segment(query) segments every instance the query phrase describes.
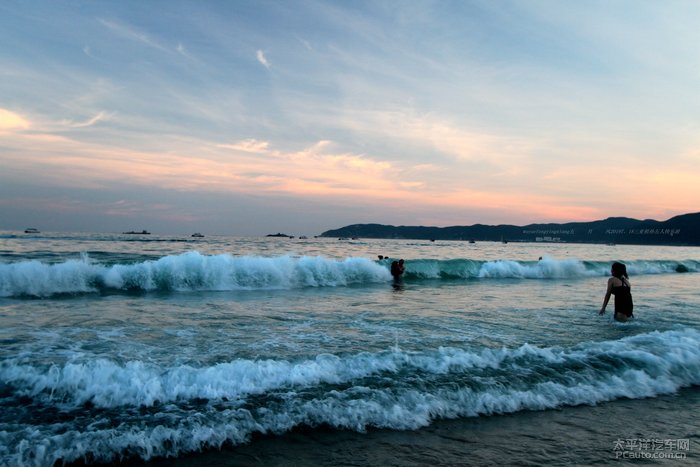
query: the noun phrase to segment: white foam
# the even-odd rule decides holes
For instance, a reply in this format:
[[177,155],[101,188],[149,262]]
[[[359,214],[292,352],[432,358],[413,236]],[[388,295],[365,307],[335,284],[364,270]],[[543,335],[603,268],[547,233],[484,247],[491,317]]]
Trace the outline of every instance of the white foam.
[[[289,289],[307,287],[339,287],[357,284],[381,283],[392,280],[386,263],[358,257],[334,260],[319,256],[284,256],[272,257],[220,255],[203,255],[197,252],[189,252],[133,264],[99,265],[83,253],[80,260],[70,260],[57,264],[48,264],[34,261],[0,264],[0,297],[46,297],[56,294],[94,293],[101,290],[172,291],[224,291],[270,289]],[[505,260],[483,262],[465,259],[441,260],[407,260],[406,265],[406,279],[432,279],[451,278],[455,279],[490,278],[561,279],[609,275],[609,264],[601,262],[591,263],[574,259],[558,260],[547,257],[537,262],[524,262]],[[675,273],[679,271],[700,272],[700,262],[689,260],[681,263],[674,261],[633,261],[628,263],[629,274],[652,274]]]
[[[602,357],[618,359],[621,368],[645,371],[653,377],[666,376],[674,378],[677,387],[700,382],[700,335],[696,331],[686,330],[636,336],[617,341],[583,344],[572,349],[538,348],[526,344],[516,349],[483,349],[478,352],[451,348],[442,348],[432,352],[415,353],[396,351],[365,353],[344,357],[324,354],[313,359],[294,362],[283,360],[252,360],[240,359],[203,368],[182,365],[171,368],[164,368],[139,361],[132,361],[120,364],[104,359],[39,367],[6,360],[0,367],[0,379],[15,386],[22,394],[34,397],[47,393],[74,407],[89,402],[99,407],[110,408],[124,405],[139,406],[152,406],[157,403],[194,399],[240,399],[252,394],[263,394],[273,389],[311,387],[321,384],[338,384],[378,375],[422,372],[430,376],[479,369],[492,369],[496,375],[511,374],[515,368],[530,371],[554,366],[581,365],[590,368]],[[585,374],[585,378],[609,378],[608,370],[599,370],[595,373]]]
[[57,293],[83,293],[96,291],[93,279],[101,269],[83,260],[70,260],[63,263],[49,265],[36,261],[29,261],[7,264],[0,264],[0,296],[8,297],[20,295],[41,296],[46,296]]
[[531,279],[554,278],[558,279],[563,278],[590,277],[600,275],[599,271],[587,269],[583,262],[576,260],[554,260],[550,258],[546,258],[536,263],[526,263],[505,260],[486,262],[481,266],[478,276],[482,278],[524,278]]
[[90,293],[102,289],[151,291],[160,290],[190,291],[196,290],[221,291],[267,289],[285,289],[305,287],[325,287],[346,286],[351,284],[385,282],[391,279],[387,268],[365,258],[348,258],[344,260],[333,260],[322,257],[256,257],[248,256],[238,257],[227,254],[215,255],[203,255],[197,252],[190,252],[139,263],[104,266],[92,262],[85,254],[81,260],[71,260],[58,264],[47,264],[36,261],[29,261],[0,265],[0,297],[24,296],[44,297],[65,293]]
[[[361,431],[371,427],[414,429],[428,425],[434,419],[497,414],[603,402],[621,398],[643,398],[672,393],[685,386],[700,384],[700,332],[690,329],[642,334],[615,341],[583,343],[571,348],[523,346],[513,349],[469,349],[443,348],[430,352],[389,351],[345,356],[324,355],[296,362],[272,360],[238,360],[202,368],[183,366],[163,368],[141,362],[114,363],[107,359],[38,368],[10,360],[0,363],[0,379],[17,394],[57,404],[67,410],[82,410],[80,405],[88,401],[103,409],[115,409],[117,414],[132,411],[134,407],[159,405],[157,412],[143,411],[138,423],[124,422],[118,426],[80,431],[69,425],[21,426],[14,433],[0,432],[1,460],[9,464],[52,465],[56,460],[73,461],[87,454],[91,460],[112,461],[126,451],[147,460],[154,456],[176,455],[206,447],[216,447],[225,442],[242,443],[254,432],[283,433],[301,424],[330,426]],[[200,409],[177,409],[177,404],[204,399],[210,402]],[[255,407],[247,404],[250,395],[257,395]]]
[[[605,276],[610,274],[610,262],[589,262],[576,259],[567,259],[561,260],[546,256],[538,261],[517,261],[511,260],[477,261],[465,259],[437,260],[410,260],[406,262],[406,270],[407,276],[425,279],[454,278],[470,279],[475,278],[505,279],[509,278],[530,279],[563,279]],[[679,268],[688,272],[700,272],[699,262],[693,260],[679,261],[650,261],[639,260],[627,262],[628,273],[636,275],[679,273]]]

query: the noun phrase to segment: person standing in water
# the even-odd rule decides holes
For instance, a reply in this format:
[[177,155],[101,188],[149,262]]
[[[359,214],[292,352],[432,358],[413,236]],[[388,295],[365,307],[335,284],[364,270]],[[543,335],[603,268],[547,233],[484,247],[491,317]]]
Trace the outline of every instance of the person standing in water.
[[599,313],[600,315],[604,314],[611,295],[615,295],[615,308],[614,319],[622,322],[626,321],[633,316],[633,302],[631,292],[631,287],[625,265],[618,262],[613,262],[611,269],[611,273],[612,277],[609,278],[603,304]]
[[394,278],[395,279],[399,279],[404,272],[404,261],[405,260],[401,259],[397,262],[398,261],[393,261],[391,265],[391,273]]

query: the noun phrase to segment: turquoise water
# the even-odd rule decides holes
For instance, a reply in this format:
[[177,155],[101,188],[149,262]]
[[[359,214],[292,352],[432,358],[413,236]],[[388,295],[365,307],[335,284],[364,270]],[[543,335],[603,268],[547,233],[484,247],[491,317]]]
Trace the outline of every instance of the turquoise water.
[[[0,232],[0,463],[12,465],[51,465],[55,462],[186,459],[194,453],[209,455],[223,447],[227,455],[267,444],[259,436],[275,436],[282,449],[279,463],[304,459],[292,440],[301,431],[323,437],[369,441],[378,459],[399,455],[385,437],[419,433],[427,441],[451,422],[467,439],[476,422],[488,423],[490,436],[514,435],[505,420],[530,421],[537,414],[566,432],[568,414],[577,419],[570,431],[600,425],[599,414],[580,417],[582,408],[609,404],[620,430],[633,429],[623,437],[661,436],[690,441],[689,458],[698,435],[679,416],[699,408],[695,390],[700,381],[700,293],[697,288],[700,254],[697,248],[551,244],[432,242],[401,240],[274,239],[262,238],[130,236],[97,234],[26,234]],[[611,262],[625,261],[632,281],[636,317],[631,323],[617,324],[610,315],[598,317]],[[535,453],[552,445],[551,432],[525,430],[532,448],[510,449],[504,462],[529,463]],[[613,460],[613,439],[595,444],[584,436],[575,463]],[[407,259],[405,277],[396,283],[389,274],[390,260],[378,260],[378,255]],[[664,430],[644,422],[638,410],[625,410],[641,400]],[[424,451],[417,447],[395,462],[402,465],[426,462]],[[444,463],[458,463],[464,452],[440,448]],[[346,456],[318,462],[355,463],[359,454],[353,447]],[[474,462],[499,462],[498,451]],[[672,405],[667,400],[690,394]]]

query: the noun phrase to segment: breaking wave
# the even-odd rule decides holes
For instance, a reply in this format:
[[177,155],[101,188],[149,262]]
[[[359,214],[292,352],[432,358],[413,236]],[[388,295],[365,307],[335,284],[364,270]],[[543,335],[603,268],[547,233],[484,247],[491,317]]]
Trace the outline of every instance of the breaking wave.
[[[154,291],[222,291],[276,289],[292,289],[308,287],[338,287],[386,282],[391,280],[389,260],[373,261],[359,256],[338,260],[317,256],[284,256],[272,257],[220,255],[203,255],[196,251],[128,264],[108,265],[96,262],[87,256],[54,264],[44,263],[37,260],[0,264],[0,297],[47,297],[64,294],[105,293],[123,291],[149,292]],[[506,260],[482,261],[463,259],[441,260],[407,260],[405,280],[446,279],[567,279],[609,275],[610,262],[545,259],[532,262]],[[633,275],[700,272],[700,262],[692,260],[680,261],[628,261],[628,272]]]
[[[570,348],[523,345],[519,348],[479,349],[442,348],[412,353],[395,348],[382,352],[339,356],[326,354],[300,361],[239,359],[201,368],[185,365],[164,368],[150,362],[132,361],[120,363],[105,358],[87,359],[84,355],[69,363],[38,366],[14,358],[0,362],[0,391],[5,409],[0,421],[18,424],[12,432],[0,430],[0,461],[13,465],[48,465],[79,460],[107,462],[124,457],[175,456],[200,449],[245,442],[254,433],[284,433],[296,427],[326,425],[340,429],[363,431],[371,427],[405,430],[421,428],[440,418],[470,417],[598,403],[623,398],[644,398],[673,393],[684,387],[700,384],[700,332],[690,329],[641,334],[613,341],[583,343]],[[41,425],[16,420],[44,419]]]

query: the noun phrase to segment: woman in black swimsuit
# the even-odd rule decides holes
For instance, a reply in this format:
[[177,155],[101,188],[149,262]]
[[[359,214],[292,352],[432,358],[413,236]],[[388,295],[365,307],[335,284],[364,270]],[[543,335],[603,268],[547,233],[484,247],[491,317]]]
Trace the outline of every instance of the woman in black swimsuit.
[[611,295],[615,295],[615,311],[614,318],[618,321],[626,321],[633,316],[633,302],[631,294],[631,287],[625,265],[618,262],[612,263],[611,272],[612,277],[608,280],[607,289],[602,307],[599,314],[603,316]]

